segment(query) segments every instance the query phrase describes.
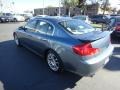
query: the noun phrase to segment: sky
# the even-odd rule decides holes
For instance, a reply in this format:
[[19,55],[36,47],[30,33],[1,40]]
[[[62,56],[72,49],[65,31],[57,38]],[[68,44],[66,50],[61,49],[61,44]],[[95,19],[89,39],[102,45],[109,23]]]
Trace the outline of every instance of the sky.
[[[6,0],[2,0],[5,4],[5,1],[8,2],[14,2],[14,5],[10,6],[12,7],[12,10],[20,12],[22,11],[29,10],[33,10],[35,8],[42,8],[43,6],[43,1],[44,1],[44,7],[51,6],[55,6],[55,7],[59,6],[59,0]],[[120,0],[109,0],[112,6],[113,7],[117,7],[115,8],[120,9],[120,5],[117,5],[119,3],[120,4]]]
[[18,10],[22,10],[27,9],[25,10],[29,9],[27,10],[37,8],[42,8],[43,6],[43,1],[44,1],[44,7],[51,6],[55,6],[55,7],[59,6],[59,0],[19,0],[14,0],[16,9]]

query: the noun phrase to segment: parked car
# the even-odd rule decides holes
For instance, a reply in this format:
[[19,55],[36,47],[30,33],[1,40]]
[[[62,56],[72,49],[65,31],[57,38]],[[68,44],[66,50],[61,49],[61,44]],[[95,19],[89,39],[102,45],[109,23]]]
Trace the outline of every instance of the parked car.
[[0,23],[2,23],[8,21],[8,19],[6,17],[2,16],[0,16]]
[[10,18],[10,13],[2,13],[0,17],[0,21],[1,23],[6,22],[8,22],[12,20],[11,16]]
[[31,13],[23,13],[19,15],[23,16],[25,19],[25,21],[29,21],[33,16],[33,14]]
[[109,18],[107,16],[103,15],[92,15],[94,16],[90,16],[92,22],[95,23],[102,23],[107,24],[109,22]]
[[2,15],[0,17],[0,22],[16,22],[18,20],[16,16],[11,13],[2,13]]
[[78,16],[74,16],[73,19],[77,19],[80,20],[78,19],[82,20],[87,23],[90,24],[91,22],[88,16],[84,15],[80,15]]
[[120,37],[120,16],[114,16],[116,17],[112,17],[110,20],[110,24],[108,28],[108,29],[112,29],[113,31],[112,36]]
[[13,14],[13,17],[16,22],[18,22],[25,21],[25,17],[19,14]]
[[113,51],[113,47],[110,41],[110,32],[106,31],[97,31],[89,25],[80,20],[71,19],[65,18],[58,18],[46,17],[44,18],[36,17],[27,22],[28,23],[24,26],[19,27],[13,34],[15,42],[17,46],[22,46],[26,47],[37,54],[43,57],[44,57],[47,62],[49,68],[54,72],[60,72],[64,70],[67,70],[78,74],[82,76],[89,76],[94,75],[96,71],[102,67],[109,61],[109,57],[112,53]]

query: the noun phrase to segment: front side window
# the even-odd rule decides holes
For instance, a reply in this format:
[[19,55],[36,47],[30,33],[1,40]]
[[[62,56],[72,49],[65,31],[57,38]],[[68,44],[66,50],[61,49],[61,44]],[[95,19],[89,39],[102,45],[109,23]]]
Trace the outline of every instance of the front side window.
[[34,29],[35,29],[37,21],[36,20],[32,20],[28,22],[25,27],[27,28]]
[[64,21],[60,22],[60,24],[63,28],[64,26],[64,29],[73,34],[82,34],[94,31],[95,29],[91,26],[90,25],[83,22],[84,21],[76,20],[67,20],[69,21]]
[[37,24],[36,29],[39,33],[44,34],[52,35],[53,31],[53,26],[48,23],[44,21],[39,21]]

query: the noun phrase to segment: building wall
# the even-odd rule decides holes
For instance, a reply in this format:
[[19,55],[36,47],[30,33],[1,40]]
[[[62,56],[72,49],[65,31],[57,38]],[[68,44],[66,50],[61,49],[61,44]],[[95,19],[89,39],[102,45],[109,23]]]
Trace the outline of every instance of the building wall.
[[[48,7],[50,8],[45,8],[44,11],[45,16],[46,15],[55,16],[59,14],[59,8],[57,7]],[[43,13],[43,8],[38,8],[40,9],[34,9],[34,14],[37,15],[42,15]],[[65,14],[65,10],[62,6],[61,8],[61,13],[62,15]]]
[[[103,11],[100,10],[100,8],[99,4],[95,4],[93,5],[89,5],[87,6],[84,14],[89,15],[102,14]],[[45,8],[45,15],[55,16],[59,14],[59,7],[48,7],[50,8]],[[70,14],[71,16],[83,14],[83,13],[80,8],[76,7],[74,8],[70,8]],[[37,9],[34,9],[34,14],[37,15],[42,15],[43,13],[43,9],[41,8]],[[61,7],[61,15],[65,15],[66,13],[66,9],[63,7]],[[106,14],[109,14],[109,12],[106,12]]]

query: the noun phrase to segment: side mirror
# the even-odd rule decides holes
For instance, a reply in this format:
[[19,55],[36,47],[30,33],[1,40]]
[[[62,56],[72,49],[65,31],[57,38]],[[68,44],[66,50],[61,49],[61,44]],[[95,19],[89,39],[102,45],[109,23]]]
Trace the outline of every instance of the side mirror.
[[25,30],[27,29],[23,26],[21,26],[17,29],[21,30]]

